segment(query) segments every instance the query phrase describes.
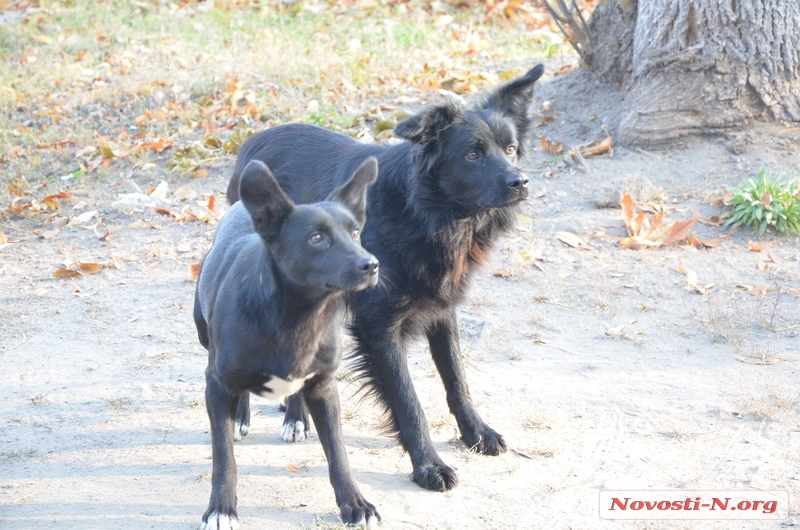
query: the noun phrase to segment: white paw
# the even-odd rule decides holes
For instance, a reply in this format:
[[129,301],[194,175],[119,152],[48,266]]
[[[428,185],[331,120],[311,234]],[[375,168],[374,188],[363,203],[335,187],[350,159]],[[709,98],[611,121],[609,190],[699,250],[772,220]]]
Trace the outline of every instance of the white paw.
[[378,528],[378,519],[374,516],[370,516],[366,521],[366,528],[369,530],[373,530]]
[[200,530],[235,530],[239,528],[238,520],[235,517],[224,514],[215,513],[211,513],[205,522],[201,523]]
[[289,422],[284,424],[281,432],[283,440],[289,443],[304,441],[307,437],[307,431],[306,433],[304,422],[300,421],[293,422],[295,423]]
[[249,433],[249,426],[240,424],[239,422],[235,422],[234,429],[234,440],[239,441],[245,436]]

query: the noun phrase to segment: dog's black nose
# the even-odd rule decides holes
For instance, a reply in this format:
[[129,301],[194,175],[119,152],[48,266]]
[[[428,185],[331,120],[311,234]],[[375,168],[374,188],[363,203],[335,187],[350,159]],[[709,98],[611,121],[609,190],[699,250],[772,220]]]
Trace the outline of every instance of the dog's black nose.
[[366,275],[375,275],[378,271],[379,265],[379,261],[373,257],[363,258],[357,262],[356,266],[360,272]]
[[528,186],[529,179],[524,173],[520,172],[516,172],[508,175],[506,181],[509,186],[516,191],[521,191]]

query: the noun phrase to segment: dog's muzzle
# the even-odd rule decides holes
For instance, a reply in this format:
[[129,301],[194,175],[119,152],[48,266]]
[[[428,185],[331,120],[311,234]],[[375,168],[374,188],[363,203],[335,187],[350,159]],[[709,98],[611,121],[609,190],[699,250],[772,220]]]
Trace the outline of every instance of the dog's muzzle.
[[523,194],[527,194],[527,190],[529,181],[528,177],[523,172],[519,171],[519,172],[510,173],[506,178],[506,183],[514,192]]
[[363,258],[358,261],[356,265],[357,268],[360,273],[367,276],[373,276],[378,273],[379,265],[379,261],[374,257],[367,258]]

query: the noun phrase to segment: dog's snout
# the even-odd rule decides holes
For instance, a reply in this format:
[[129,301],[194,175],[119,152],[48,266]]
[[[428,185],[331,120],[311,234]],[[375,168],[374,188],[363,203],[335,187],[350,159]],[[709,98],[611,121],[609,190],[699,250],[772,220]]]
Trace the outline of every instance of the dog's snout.
[[358,261],[356,265],[358,270],[363,274],[368,275],[373,275],[377,274],[379,267],[379,261],[374,257],[370,257],[366,258],[363,258]]
[[524,190],[528,185],[529,179],[524,173],[520,172],[515,172],[507,176],[506,181],[509,187],[518,192]]

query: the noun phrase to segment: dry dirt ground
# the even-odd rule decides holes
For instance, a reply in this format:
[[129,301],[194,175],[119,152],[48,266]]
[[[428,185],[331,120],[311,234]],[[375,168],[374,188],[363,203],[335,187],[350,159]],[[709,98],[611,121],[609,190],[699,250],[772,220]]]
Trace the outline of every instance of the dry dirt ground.
[[[795,505],[800,496],[800,369],[800,239],[696,224],[700,239],[720,238],[717,248],[672,247],[643,251],[621,249],[616,238],[626,235],[619,209],[595,207],[601,194],[614,196],[625,179],[645,177],[660,187],[673,219],[689,219],[697,209],[705,220],[724,211],[705,199],[762,168],[796,173],[800,167],[797,132],[776,124],[734,138],[704,141],[679,151],[655,152],[615,149],[613,154],[588,159],[589,170],[571,167],[539,151],[530,158],[531,198],[523,207],[518,229],[500,242],[489,265],[475,279],[469,300],[460,309],[462,347],[474,400],[486,421],[505,436],[512,450],[498,458],[473,455],[458,440],[438,376],[422,342],[410,350],[408,359],[436,446],[445,461],[458,469],[461,482],[452,492],[432,494],[410,480],[410,462],[394,442],[377,434],[377,409],[353,395],[358,385],[342,381],[344,431],[353,469],[366,497],[379,507],[385,529],[784,528],[800,518],[794,506],[787,522],[603,521],[598,517],[598,496],[601,489],[737,489],[788,490]],[[210,167],[209,177],[188,181],[160,167],[123,173],[101,190],[86,182],[64,183],[81,207],[70,215],[96,210],[113,233],[102,241],[91,228],[97,218],[40,238],[34,233],[53,229],[40,218],[2,220],[2,230],[10,242],[0,250],[0,528],[123,528],[196,529],[210,493],[210,439],[204,399],[205,352],[196,339],[191,313],[195,285],[187,270],[210,246],[214,226],[200,222],[180,223],[149,208],[138,211],[111,205],[116,195],[166,179],[171,190],[190,182],[200,196],[212,192],[220,198],[231,172],[232,160]],[[336,528],[337,512],[322,450],[314,433],[307,442],[288,445],[280,439],[281,415],[276,406],[254,399],[252,432],[237,445],[239,510],[243,529]],[[616,109],[603,97],[567,95],[571,84],[584,94],[597,94],[586,77],[575,76],[544,84],[536,104],[549,100],[552,113],[564,117],[536,130],[534,137],[576,143],[601,137],[604,124]],[[117,264],[91,275],[56,280],[50,276],[65,260]],[[581,236],[585,244],[575,249],[556,238],[561,230]],[[761,252],[748,251],[748,239],[764,244]],[[695,288],[680,270],[697,273]]]

